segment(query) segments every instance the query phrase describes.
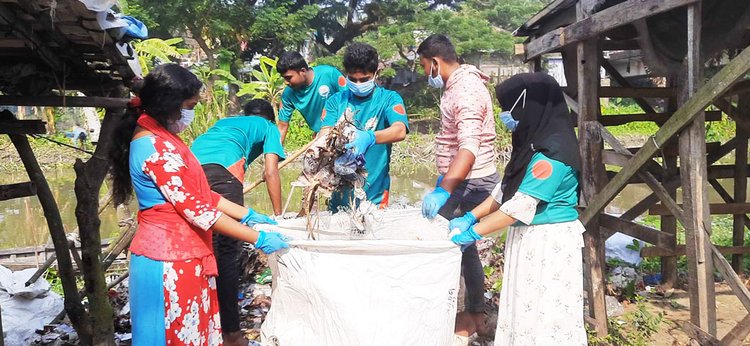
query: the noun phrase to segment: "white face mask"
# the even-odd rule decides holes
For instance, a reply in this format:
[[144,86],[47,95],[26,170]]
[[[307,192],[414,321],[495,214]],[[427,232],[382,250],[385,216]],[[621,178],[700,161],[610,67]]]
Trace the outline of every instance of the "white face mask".
[[437,74],[434,78],[432,75],[432,71],[434,66],[434,59],[432,64],[431,62],[430,73],[430,75],[428,75],[428,86],[439,89],[444,87],[444,82],[441,76],[440,71],[440,66],[438,63],[437,70]]
[[181,132],[188,128],[194,119],[195,115],[195,109],[181,109],[181,118],[175,122],[171,123],[168,129],[171,132],[176,134]]

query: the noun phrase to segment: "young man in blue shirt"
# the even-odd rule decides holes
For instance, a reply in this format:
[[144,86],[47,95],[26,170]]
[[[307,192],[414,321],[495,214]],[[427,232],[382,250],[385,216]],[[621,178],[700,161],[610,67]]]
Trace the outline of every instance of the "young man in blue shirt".
[[[272,105],[265,100],[257,99],[247,103],[243,109],[245,116],[234,116],[221,119],[193,142],[191,149],[200,162],[209,182],[211,189],[234,203],[243,205],[243,181],[248,165],[262,154],[264,155],[264,177],[275,215],[281,214],[281,186],[278,167],[278,162],[285,159],[278,129],[274,123],[274,111]],[[217,233],[213,233],[213,245],[218,267],[217,290],[224,341],[226,345],[236,345],[247,344],[240,330],[238,302],[237,301],[240,269],[239,255],[241,251],[241,241]],[[276,223],[273,219],[256,212],[249,221],[256,223]]]
[[[377,51],[370,45],[355,42],[348,46],[343,57],[343,63],[347,76],[346,81],[347,89],[330,97],[326,103],[322,116],[323,124],[322,135],[344,118],[343,115],[348,111],[354,115],[352,120],[357,129],[354,139],[346,146],[356,155],[363,155],[365,162],[365,168],[368,173],[364,188],[368,200],[382,208],[387,207],[391,180],[389,175],[392,143],[404,140],[408,131],[408,120],[403,100],[399,94],[394,91],[388,90],[376,84],[379,61]],[[334,211],[348,202],[351,191],[335,192],[328,205]]]
[[306,122],[315,133],[319,133],[322,123],[322,111],[328,98],[338,92],[345,89],[346,81],[343,75],[333,66],[321,65],[310,68],[299,52],[285,52],[280,57],[277,63],[276,69],[283,77],[287,86],[282,94],[282,105],[278,115],[279,119],[278,125],[281,136],[282,144],[285,139],[293,111],[298,110],[302,115]]

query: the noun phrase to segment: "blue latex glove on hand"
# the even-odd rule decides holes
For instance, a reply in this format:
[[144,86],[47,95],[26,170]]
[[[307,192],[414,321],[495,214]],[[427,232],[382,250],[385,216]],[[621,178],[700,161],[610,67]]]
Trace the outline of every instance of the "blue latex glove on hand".
[[257,224],[264,224],[277,225],[278,223],[272,218],[266,215],[256,212],[252,208],[248,208],[248,213],[240,222],[243,224],[250,226]]
[[279,250],[290,247],[287,243],[288,239],[279,233],[275,232],[271,232],[259,231],[259,236],[254,245],[256,249],[259,249],[266,254],[270,254]]
[[457,229],[462,233],[467,231],[470,227],[477,223],[477,218],[469,211],[461,217],[452,219],[449,224],[449,232],[455,230],[453,229]]
[[435,186],[436,188],[439,187],[442,182],[444,178],[444,175],[441,175],[437,178]]
[[357,129],[355,133],[354,137],[351,142],[346,144],[344,147],[346,149],[352,149],[355,155],[363,155],[371,146],[375,144],[376,140],[375,136],[374,131],[365,131]]
[[459,234],[454,235],[450,240],[456,244],[461,246],[461,251],[464,251],[468,247],[475,243],[475,242],[483,238],[474,230],[474,226],[470,226],[467,230]]
[[446,203],[450,196],[450,194],[443,188],[438,186],[431,193],[424,197],[422,207],[422,213],[423,217],[430,219],[434,218],[437,214],[441,207]]

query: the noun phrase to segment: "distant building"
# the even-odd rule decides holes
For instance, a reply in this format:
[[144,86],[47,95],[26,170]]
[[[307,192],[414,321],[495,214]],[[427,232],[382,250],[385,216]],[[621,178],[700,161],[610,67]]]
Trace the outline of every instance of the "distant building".
[[467,54],[463,56],[465,63],[474,65],[483,72],[491,77],[491,84],[497,84],[507,79],[516,74],[529,72],[532,71],[530,64],[524,63],[521,56],[509,56],[508,54],[494,53],[478,53]]

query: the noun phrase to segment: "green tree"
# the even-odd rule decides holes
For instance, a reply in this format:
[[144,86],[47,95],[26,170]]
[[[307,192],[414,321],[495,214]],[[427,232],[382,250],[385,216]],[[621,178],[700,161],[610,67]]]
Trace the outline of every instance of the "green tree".
[[481,15],[494,25],[512,32],[538,12],[550,1],[548,0],[466,0],[465,6],[481,11]]
[[252,23],[252,18],[248,15],[256,1],[212,0],[128,0],[128,8],[136,8],[147,15],[149,21],[153,22],[155,26],[149,28],[151,36],[162,37],[171,37],[175,35],[185,34],[195,40],[197,44],[205,54],[209,68],[213,70],[219,67],[219,59],[223,50],[239,52],[239,43],[243,33]]
[[152,38],[134,42],[133,46],[138,56],[139,62],[144,74],[147,74],[155,65],[176,59],[188,53],[190,49],[180,48],[176,46],[184,40],[178,37],[164,40],[157,38]]
[[250,95],[254,98],[262,98],[270,102],[274,108],[274,111],[277,111],[281,100],[281,95],[285,87],[283,76],[276,71],[276,60],[265,56],[260,58],[260,70],[254,70],[252,73],[255,80],[249,83],[241,83],[238,96]]

